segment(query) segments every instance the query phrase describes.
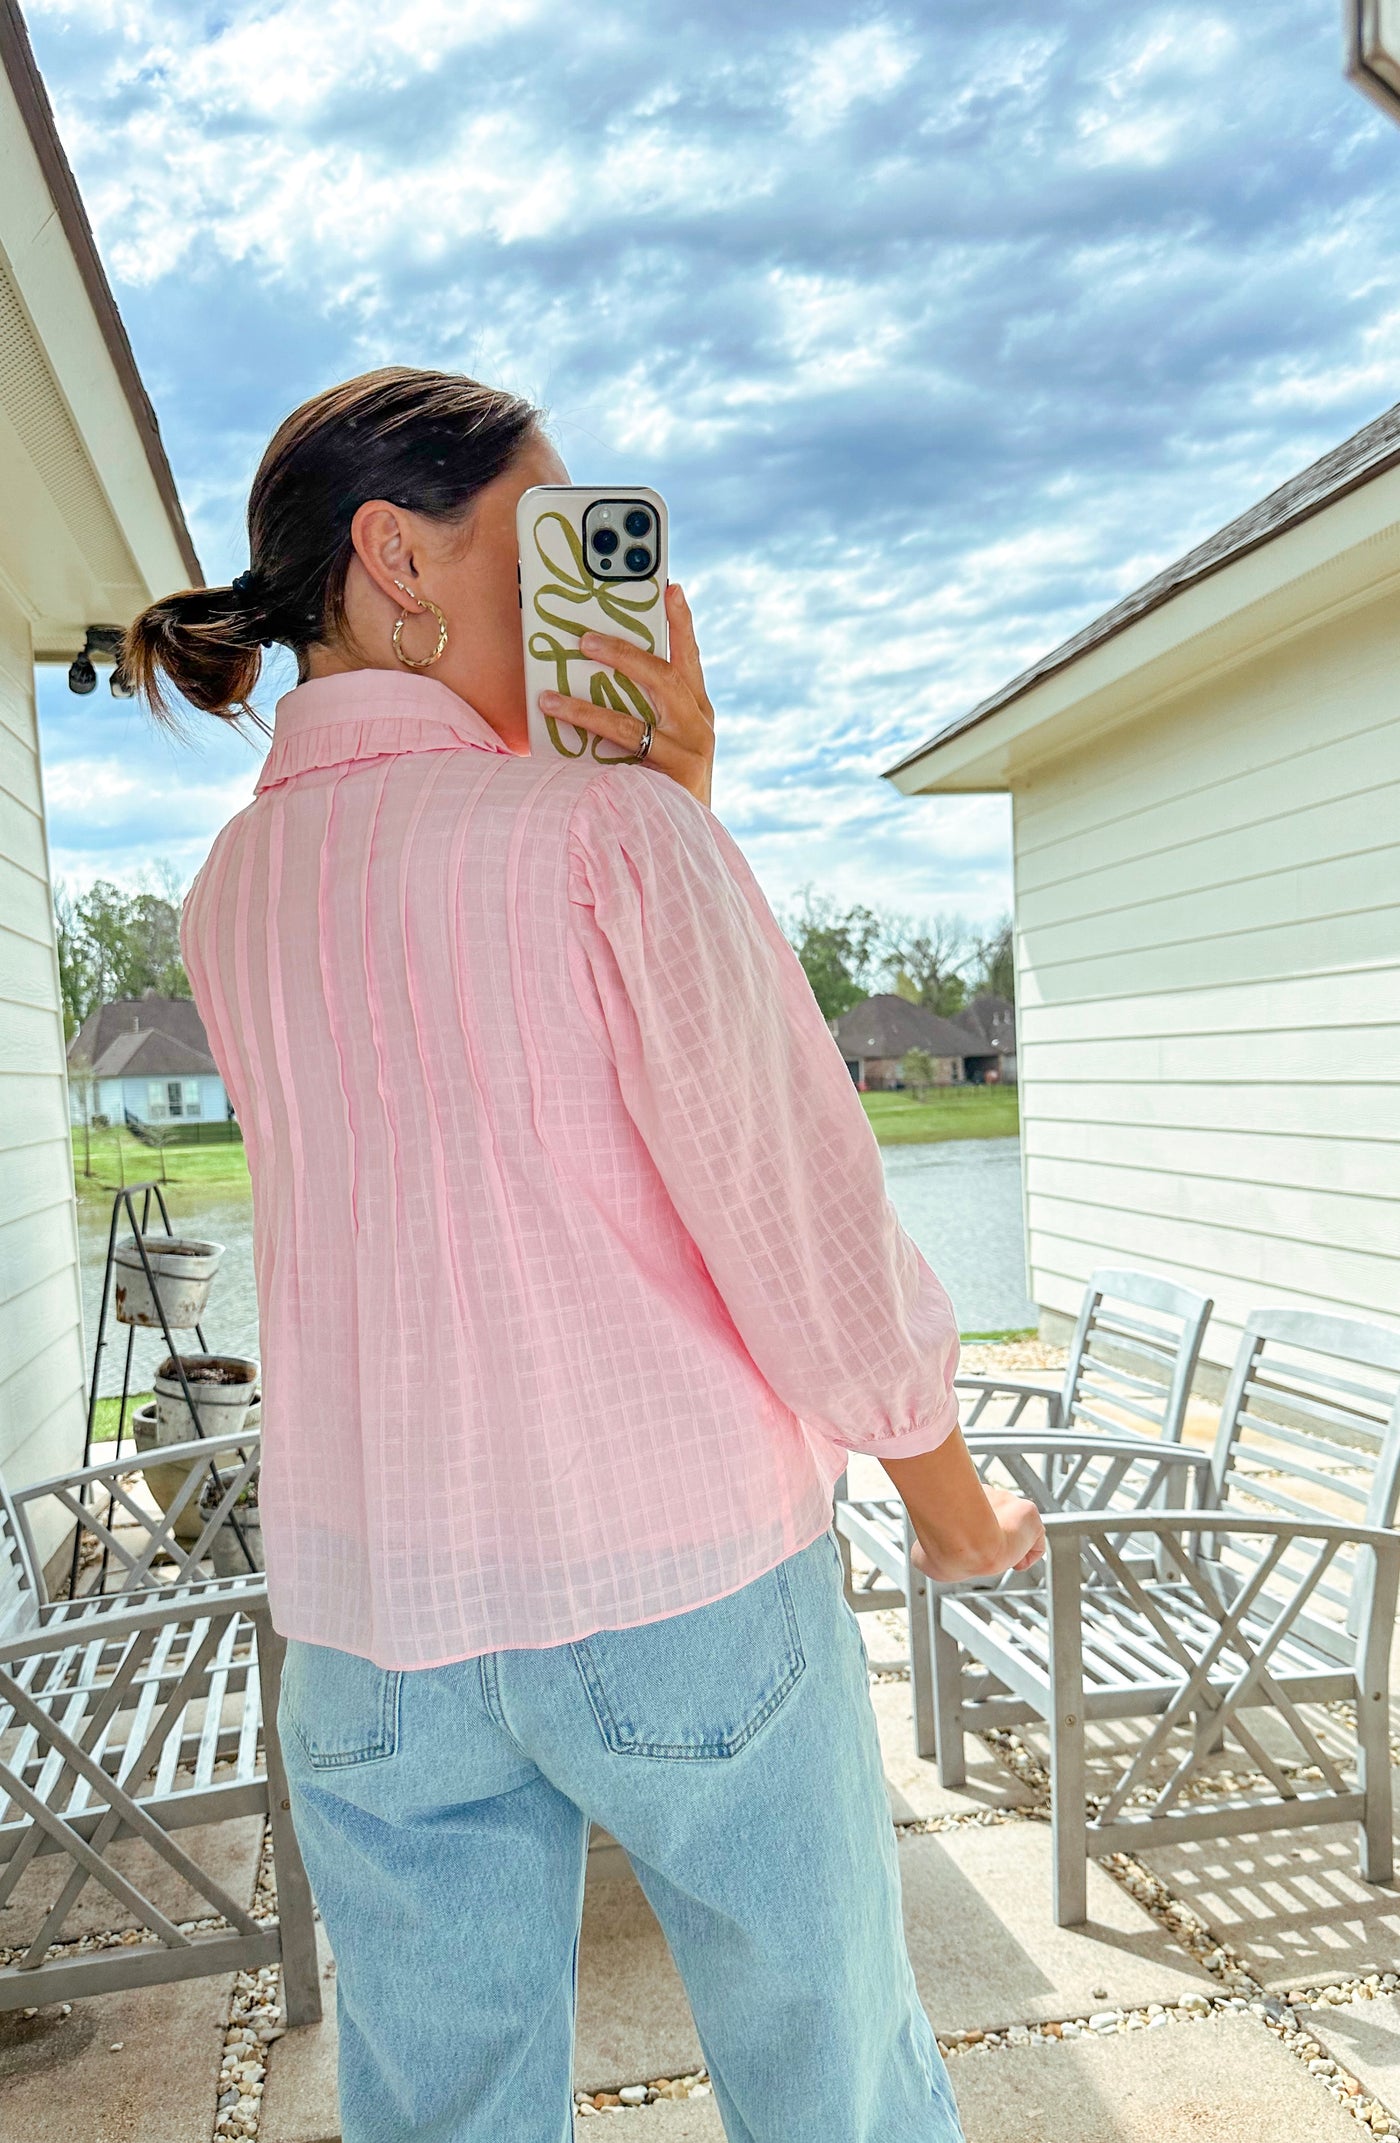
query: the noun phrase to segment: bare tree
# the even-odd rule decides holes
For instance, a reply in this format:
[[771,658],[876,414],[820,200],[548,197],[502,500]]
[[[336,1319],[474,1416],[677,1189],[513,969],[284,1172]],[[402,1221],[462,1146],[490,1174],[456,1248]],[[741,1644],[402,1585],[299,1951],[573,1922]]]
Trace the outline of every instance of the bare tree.
[[1015,1003],[1015,966],[1013,921],[1007,915],[976,939],[972,966],[973,976],[973,994],[989,993]]
[[166,1155],[167,1148],[180,1143],[183,1126],[179,1123],[149,1123],[143,1124],[143,1141],[158,1150],[160,1161],[160,1180],[163,1185],[169,1182]]
[[69,1090],[78,1103],[84,1142],[83,1174],[90,1178],[92,1174],[91,1131],[97,1092],[97,1085],[91,1060],[85,1053],[69,1059],[68,1072]]
[[967,972],[976,960],[980,942],[963,916],[946,912],[920,921],[898,916],[887,918],[882,929],[881,953],[896,992],[946,1018],[960,1010],[968,998]]

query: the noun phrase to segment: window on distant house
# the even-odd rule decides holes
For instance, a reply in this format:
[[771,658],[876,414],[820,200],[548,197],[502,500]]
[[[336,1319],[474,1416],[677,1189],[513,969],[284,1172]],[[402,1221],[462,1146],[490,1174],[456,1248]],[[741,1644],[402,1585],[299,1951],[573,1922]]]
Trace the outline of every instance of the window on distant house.
[[147,1097],[146,1120],[152,1122],[165,1122],[169,1116],[167,1083],[160,1081],[152,1080],[147,1082]]
[[200,1090],[200,1081],[196,1078],[183,1080],[183,1113],[186,1118],[199,1118],[202,1114]]

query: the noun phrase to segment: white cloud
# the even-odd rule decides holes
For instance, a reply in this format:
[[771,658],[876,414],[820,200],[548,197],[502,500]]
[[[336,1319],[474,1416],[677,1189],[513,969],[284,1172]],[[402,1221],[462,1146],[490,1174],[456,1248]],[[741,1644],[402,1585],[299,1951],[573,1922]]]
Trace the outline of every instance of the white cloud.
[[[813,0],[799,13],[716,0],[666,14],[581,12],[559,0],[427,0],[410,15],[355,0],[29,0],[28,18],[205,557],[220,576],[246,564],[241,505],[263,442],[285,410],[325,381],[392,359],[460,365],[544,399],[576,472],[654,481],[671,497],[676,561],[694,596],[723,737],[717,796],[774,892],[816,882],[888,906],[1005,907],[1008,889],[1004,801],[901,799],[878,770],[1393,398],[1400,347],[1400,267],[1386,241],[1400,197],[1394,135],[1340,79],[1332,25],[1306,0],[1239,17],[1209,0],[1115,11],[1094,0],[1016,0],[989,12]],[[98,698],[73,702],[50,680],[42,703],[55,849],[70,870],[123,872],[152,850],[190,859],[250,790],[254,757],[199,719],[200,756],[183,755]]]
[[914,41],[885,22],[870,18],[813,45],[802,54],[784,95],[797,134],[817,137],[838,125],[857,104],[881,101],[906,80],[920,57]]

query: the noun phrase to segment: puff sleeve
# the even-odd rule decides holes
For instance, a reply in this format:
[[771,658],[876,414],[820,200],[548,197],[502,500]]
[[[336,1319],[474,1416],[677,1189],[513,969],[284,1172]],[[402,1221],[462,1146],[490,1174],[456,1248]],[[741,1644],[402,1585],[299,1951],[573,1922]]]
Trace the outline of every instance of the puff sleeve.
[[751,1357],[777,1396],[808,1426],[848,1449],[901,1458],[936,1448],[956,1427],[957,1325],[944,1289],[900,1224],[887,1197],[879,1151],[855,1088],[802,969],[736,844],[708,809],[664,775],[628,768],[603,771],[590,782],[571,813],[569,872],[576,984],[616,1068],[624,1103]]

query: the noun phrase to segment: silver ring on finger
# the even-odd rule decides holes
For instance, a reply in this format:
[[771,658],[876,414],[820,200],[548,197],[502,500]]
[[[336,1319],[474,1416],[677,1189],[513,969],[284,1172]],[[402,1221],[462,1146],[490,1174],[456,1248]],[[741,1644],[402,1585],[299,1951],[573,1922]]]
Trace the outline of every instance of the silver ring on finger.
[[630,763],[640,763],[646,760],[651,750],[657,724],[654,721],[644,717],[638,717],[644,721],[644,733],[638,748],[631,756]]

